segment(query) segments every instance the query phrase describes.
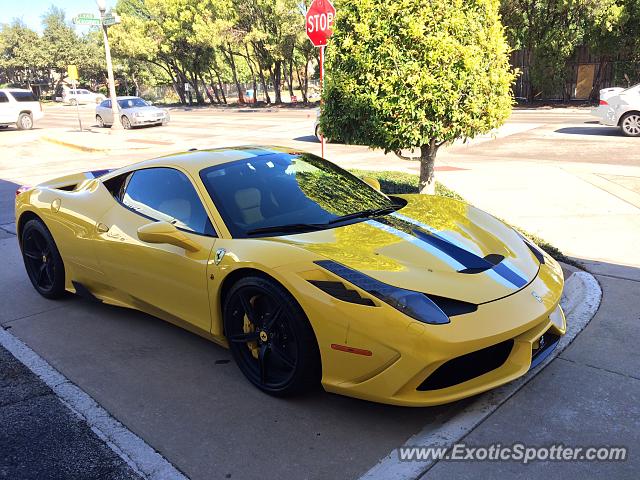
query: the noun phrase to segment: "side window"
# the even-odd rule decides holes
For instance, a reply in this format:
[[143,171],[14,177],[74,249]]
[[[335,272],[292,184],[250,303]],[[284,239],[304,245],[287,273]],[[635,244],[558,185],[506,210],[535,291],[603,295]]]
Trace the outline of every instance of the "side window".
[[4,92],[0,92],[0,103],[4,103],[9,102],[9,100],[7,96]]
[[183,173],[171,168],[160,167],[138,170],[132,173],[127,180],[121,200],[124,205],[142,215],[155,220],[164,220],[186,231],[213,236],[215,233],[204,208],[191,182]]
[[13,96],[16,101],[21,102],[35,102],[37,101],[35,97],[32,93],[33,92],[17,91],[9,91],[9,93]]
[[109,100],[104,100],[100,105],[100,107],[107,108],[111,108],[111,101]]

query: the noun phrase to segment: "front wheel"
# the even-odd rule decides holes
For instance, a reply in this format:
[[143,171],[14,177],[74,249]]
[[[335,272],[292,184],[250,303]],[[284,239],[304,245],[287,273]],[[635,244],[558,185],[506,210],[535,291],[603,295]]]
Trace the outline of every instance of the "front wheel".
[[42,221],[38,219],[32,219],[25,224],[21,236],[21,247],[23,259],[29,278],[35,289],[44,297],[54,299],[63,296],[65,289],[65,274],[63,262],[54,240],[49,231]]
[[132,128],[130,120],[124,114],[121,118],[121,122],[124,129],[128,129],[127,130]]
[[33,128],[33,119],[31,115],[27,113],[21,113],[18,118],[17,122],[16,123],[18,129],[23,130],[28,130]]
[[104,120],[103,119],[100,115],[96,115],[96,121],[98,125],[99,128],[104,128],[105,126]]
[[623,116],[620,122],[620,124],[622,131],[625,136],[636,137],[640,137],[640,113],[635,112],[631,112]]
[[240,369],[250,382],[265,393],[278,396],[289,395],[305,391],[318,384],[321,376],[320,357],[314,333],[302,309],[288,292],[273,280],[257,276],[240,279],[231,289],[226,297],[223,307],[224,328],[231,352]]

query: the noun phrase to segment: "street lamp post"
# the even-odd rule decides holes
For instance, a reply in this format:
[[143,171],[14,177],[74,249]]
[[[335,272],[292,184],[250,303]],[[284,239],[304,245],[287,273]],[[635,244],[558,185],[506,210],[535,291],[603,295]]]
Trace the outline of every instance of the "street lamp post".
[[104,20],[106,9],[106,0],[96,0],[102,22],[101,28],[102,26],[106,58],[107,69],[109,88],[109,94],[111,101],[111,105],[113,117],[113,121],[110,133],[118,132],[123,130],[122,124],[121,124],[119,111],[116,94],[112,62],[107,32],[107,25],[105,25]]

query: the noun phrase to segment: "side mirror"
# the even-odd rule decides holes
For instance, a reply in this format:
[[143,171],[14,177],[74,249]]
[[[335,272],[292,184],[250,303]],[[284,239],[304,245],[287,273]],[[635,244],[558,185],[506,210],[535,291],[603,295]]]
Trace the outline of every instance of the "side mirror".
[[159,244],[169,244],[183,248],[188,251],[194,252],[199,250],[199,246],[180,231],[173,225],[164,221],[159,221],[141,226],[137,231],[138,237],[143,242]]
[[362,180],[363,181],[373,188],[379,191],[381,191],[381,187],[380,183],[376,178],[366,176],[361,178]]

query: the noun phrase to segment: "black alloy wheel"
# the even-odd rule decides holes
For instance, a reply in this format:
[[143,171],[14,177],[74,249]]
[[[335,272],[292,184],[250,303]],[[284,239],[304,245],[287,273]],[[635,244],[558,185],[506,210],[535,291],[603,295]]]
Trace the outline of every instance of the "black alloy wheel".
[[51,234],[43,223],[37,219],[32,219],[25,224],[21,236],[21,246],[24,263],[30,280],[36,290],[46,298],[60,298],[64,293],[65,274],[63,262]]
[[279,396],[289,395],[307,390],[320,381],[320,360],[316,340],[311,327],[303,311],[287,291],[274,281],[261,277],[245,277],[234,285],[227,296],[223,309],[225,333],[233,356],[240,369],[250,382],[266,393]]

